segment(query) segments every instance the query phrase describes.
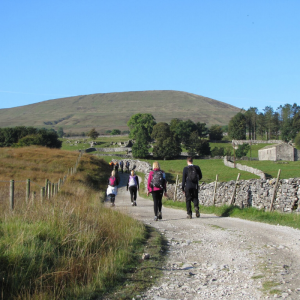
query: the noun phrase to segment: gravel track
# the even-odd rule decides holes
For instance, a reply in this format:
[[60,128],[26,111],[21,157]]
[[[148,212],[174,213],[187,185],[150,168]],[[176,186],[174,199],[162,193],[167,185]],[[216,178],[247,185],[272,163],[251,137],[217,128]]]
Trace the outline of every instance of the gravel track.
[[163,267],[163,276],[155,285],[141,295],[135,296],[135,299],[155,299],[159,300],[168,299],[269,299],[277,298],[292,299],[300,299],[300,231],[289,227],[271,225],[234,218],[227,218],[201,214],[201,218],[186,219],[186,211],[162,207],[162,213],[163,219],[155,222],[152,201],[138,197],[136,207],[131,207],[130,194],[126,190],[127,174],[120,174],[121,178],[115,208],[120,210],[143,222],[156,228],[166,237],[169,246],[166,263]]

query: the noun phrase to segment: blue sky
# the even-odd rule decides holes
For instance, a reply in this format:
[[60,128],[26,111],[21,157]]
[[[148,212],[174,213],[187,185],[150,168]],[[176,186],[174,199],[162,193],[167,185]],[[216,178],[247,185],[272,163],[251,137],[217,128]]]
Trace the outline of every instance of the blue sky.
[[260,111],[266,106],[272,106],[275,110],[280,104],[293,103],[300,104],[300,58],[300,0],[184,0],[116,0],[59,0],[44,1],[30,0],[1,1],[0,8],[0,34],[1,38],[0,57],[0,108],[15,107],[57,98],[97,93],[152,90],[173,90],[184,91],[208,97],[234,105],[241,108],[257,107]]

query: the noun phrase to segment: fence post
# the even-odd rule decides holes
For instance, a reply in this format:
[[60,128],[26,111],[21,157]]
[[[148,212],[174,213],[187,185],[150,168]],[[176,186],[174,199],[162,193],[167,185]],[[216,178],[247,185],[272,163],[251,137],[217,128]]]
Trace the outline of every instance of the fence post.
[[281,170],[280,168],[278,171],[278,173],[276,181],[273,192],[273,194],[270,207],[270,213],[273,209],[273,203],[275,199],[277,191],[277,188],[280,176]]
[[27,179],[26,184],[26,198],[25,199],[26,203],[28,203],[30,195],[30,179]]
[[51,195],[51,183],[52,182],[48,181],[47,188],[47,198],[50,199]]
[[59,194],[58,193],[58,183],[55,183],[55,188],[54,186],[55,191],[55,195]]
[[175,188],[173,201],[176,201],[177,196],[177,192],[178,178],[178,173],[176,177]]
[[55,196],[54,195],[54,183],[52,183],[51,186],[51,197]]
[[41,201],[42,202],[43,202],[45,194],[45,187],[41,187],[40,193]]
[[45,180],[45,189],[47,192],[48,181],[50,180],[46,179]]
[[14,208],[14,180],[10,180],[10,209],[13,210]]
[[217,186],[218,178],[218,174],[216,174],[216,178],[215,183],[213,197],[213,206],[215,206],[215,199]]
[[235,202],[236,186],[237,188],[238,181],[240,177],[240,173],[238,173],[237,180],[236,180],[234,189],[231,200],[231,204],[229,205],[233,205]]

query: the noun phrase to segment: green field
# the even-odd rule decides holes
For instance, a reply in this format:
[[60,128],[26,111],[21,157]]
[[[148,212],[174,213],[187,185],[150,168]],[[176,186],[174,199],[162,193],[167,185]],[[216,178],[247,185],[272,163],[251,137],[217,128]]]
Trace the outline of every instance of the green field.
[[[95,139],[90,139],[89,137],[83,138],[73,139],[75,138],[65,138],[59,139],[63,142],[62,145],[62,150],[82,150],[86,149],[90,147],[90,142],[92,141],[96,141],[97,143],[96,148],[116,147],[120,147],[118,146],[113,146],[112,147],[111,142],[124,142],[129,140],[129,139],[128,135],[125,135],[121,136],[101,136]],[[74,144],[76,140],[77,141],[81,142],[78,144]],[[68,142],[66,141],[70,141],[70,143]]]
[[275,162],[271,161],[238,161],[238,163],[245,165],[247,165],[261,170],[265,173],[267,177],[271,177],[273,178],[277,177],[278,171],[280,169],[281,169],[281,173],[280,178],[282,179],[286,179],[291,178],[300,177],[300,161],[279,161]]

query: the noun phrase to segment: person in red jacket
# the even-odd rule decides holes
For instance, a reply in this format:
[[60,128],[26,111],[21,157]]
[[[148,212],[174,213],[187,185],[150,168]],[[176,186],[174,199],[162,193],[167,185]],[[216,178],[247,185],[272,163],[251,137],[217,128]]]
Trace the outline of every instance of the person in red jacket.
[[147,187],[147,197],[151,192],[154,204],[154,213],[155,215],[154,220],[157,221],[158,219],[162,219],[162,201],[163,193],[166,197],[167,196],[166,191],[167,193],[166,184],[165,174],[161,169],[160,171],[160,166],[158,162],[156,160],[153,164],[153,170],[149,172]]

